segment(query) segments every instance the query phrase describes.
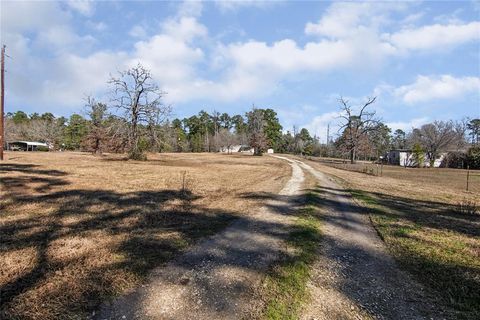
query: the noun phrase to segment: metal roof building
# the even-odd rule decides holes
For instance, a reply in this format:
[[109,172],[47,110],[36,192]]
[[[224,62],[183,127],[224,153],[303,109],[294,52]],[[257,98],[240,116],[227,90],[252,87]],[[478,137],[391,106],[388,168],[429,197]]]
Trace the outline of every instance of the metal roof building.
[[40,142],[24,141],[15,141],[11,142],[7,142],[7,149],[10,150],[15,150],[32,151],[36,151],[40,148],[49,148],[49,145],[45,143]]

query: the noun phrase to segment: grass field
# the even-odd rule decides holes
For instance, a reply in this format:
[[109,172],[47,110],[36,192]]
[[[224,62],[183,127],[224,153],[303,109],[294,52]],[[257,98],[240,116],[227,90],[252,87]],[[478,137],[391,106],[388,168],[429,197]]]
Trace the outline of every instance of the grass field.
[[0,164],[0,262],[1,317],[7,319],[57,319],[84,318],[105,299],[128,291],[141,283],[148,271],[164,263],[200,238],[219,231],[238,215],[246,214],[261,205],[260,200],[247,199],[241,195],[258,191],[276,193],[290,176],[290,168],[286,162],[268,157],[208,154],[172,154],[150,155],[148,162],[125,161],[121,156],[107,156],[99,158],[83,153],[19,153],[7,153],[7,160]]
[[308,161],[308,163],[330,174],[348,189],[356,200],[366,207],[373,223],[389,250],[403,268],[411,273],[430,290],[441,297],[446,307],[454,309],[457,318],[470,319],[480,318],[480,213],[468,214],[459,209],[459,203],[470,202],[480,204],[480,171],[471,171],[470,192],[464,192],[465,170],[441,169],[419,169],[384,166],[382,177],[327,166],[316,161]]
[[469,177],[469,192],[480,194],[480,170],[470,170],[468,174],[466,170],[462,169],[440,168],[413,168],[389,165],[382,166],[366,162],[357,162],[356,164],[344,163],[339,163],[337,158],[333,163],[333,159],[329,159],[310,157],[310,160],[321,163],[327,166],[350,171],[371,173],[371,175],[378,175],[382,174],[382,177],[396,179],[401,185],[403,181],[415,184],[419,193],[426,188],[429,195],[432,195],[431,190],[436,188],[442,194],[447,195],[447,201],[450,193],[450,200],[458,201],[458,195],[463,195],[462,192],[466,191],[467,181],[467,174]]

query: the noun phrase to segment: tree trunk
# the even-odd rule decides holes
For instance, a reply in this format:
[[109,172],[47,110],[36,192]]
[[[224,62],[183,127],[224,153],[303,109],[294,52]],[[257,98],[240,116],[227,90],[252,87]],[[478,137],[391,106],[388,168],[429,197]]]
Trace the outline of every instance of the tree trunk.
[[430,168],[433,168],[434,166],[435,161],[436,157],[436,154],[435,153],[431,153],[430,156],[429,162],[430,164]]
[[101,155],[100,144],[100,139],[96,138],[95,141],[94,153],[97,155]]
[[356,149],[355,147],[351,149],[350,154],[350,160],[351,164],[354,164],[355,162],[356,153]]

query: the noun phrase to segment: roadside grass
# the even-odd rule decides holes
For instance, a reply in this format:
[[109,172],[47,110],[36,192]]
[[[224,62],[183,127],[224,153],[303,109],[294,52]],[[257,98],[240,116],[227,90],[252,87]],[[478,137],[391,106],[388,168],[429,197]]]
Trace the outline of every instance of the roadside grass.
[[306,195],[305,205],[298,210],[298,215],[286,242],[289,247],[289,254],[285,255],[284,259],[273,267],[267,275],[264,281],[262,294],[266,302],[262,318],[269,319],[297,319],[303,305],[309,298],[307,283],[310,277],[310,269],[315,260],[321,238],[320,229],[321,224],[318,215],[319,195],[317,191],[309,191]]
[[206,154],[171,154],[151,155],[148,162],[118,161],[121,157],[114,155],[99,158],[88,154],[76,153],[7,153],[7,160],[0,165],[0,319],[86,319],[105,300],[133,289],[142,283],[149,271],[165,263],[201,238],[220,231],[239,215],[246,214],[262,205],[261,201],[242,197],[243,193],[278,192],[289,175],[289,166],[282,161],[267,157],[229,156]]
[[416,279],[439,296],[447,307],[454,310],[455,317],[461,319],[480,319],[480,235],[478,229],[480,216],[466,215],[459,212],[454,205],[424,203],[417,201],[401,200],[356,189],[348,189],[353,197],[363,205],[368,212],[372,222],[380,236],[385,242],[389,250],[403,268],[410,272]]
[[450,192],[454,194],[465,191],[467,182],[467,175],[469,178],[469,189],[471,192],[480,193],[480,170],[471,170],[446,168],[414,168],[391,165],[385,165],[381,166],[370,162],[357,161],[355,164],[345,163],[340,163],[342,159],[333,159],[314,157],[308,157],[309,160],[334,168],[345,171],[351,171],[370,175],[382,175],[382,178],[387,178],[394,179],[397,183],[402,184],[402,182],[410,183],[414,183],[428,192],[433,189],[438,188],[440,193],[445,193]]
[[471,188],[469,192],[465,191],[465,170],[436,168],[428,169],[405,168],[389,166],[384,166],[384,176],[377,176],[325,166],[316,161],[307,161],[310,165],[330,175],[341,185],[351,193],[355,200],[359,202],[361,210],[368,214],[379,235],[384,241],[389,251],[403,269],[407,271],[431,293],[439,299],[439,308],[445,309],[452,314],[451,318],[460,319],[480,319],[480,215],[472,207],[480,205],[480,171],[471,171]]

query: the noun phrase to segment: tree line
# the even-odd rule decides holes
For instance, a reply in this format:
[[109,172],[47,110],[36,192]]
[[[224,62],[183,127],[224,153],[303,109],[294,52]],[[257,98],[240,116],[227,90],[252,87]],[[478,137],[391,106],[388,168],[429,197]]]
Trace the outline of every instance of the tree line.
[[393,132],[376,114],[372,107],[377,100],[374,96],[358,107],[352,107],[348,100],[339,98],[340,113],[340,130],[324,143],[305,128],[284,131],[273,108],[259,108],[254,106],[247,113],[231,115],[214,110],[210,113],[204,110],[193,116],[181,119],[171,117],[171,106],[163,104],[162,99],[165,94],[154,82],[149,71],[140,64],[111,78],[112,99],[107,103],[98,101],[93,97],[87,97],[84,112],[72,114],[69,118],[57,117],[50,113],[28,115],[22,111],[6,114],[5,131],[7,141],[25,140],[46,142],[58,150],[80,150],[100,154],[105,152],[127,153],[131,159],[145,160],[147,152],[230,152],[235,144],[253,148],[255,155],[260,155],[271,147],[275,152],[327,157],[347,158],[354,163],[357,159],[378,161],[391,149],[410,149],[424,154],[433,162],[441,153],[449,151],[449,166],[460,166],[480,167],[480,119],[466,119],[459,121],[435,121],[413,129],[408,133],[399,129]]

